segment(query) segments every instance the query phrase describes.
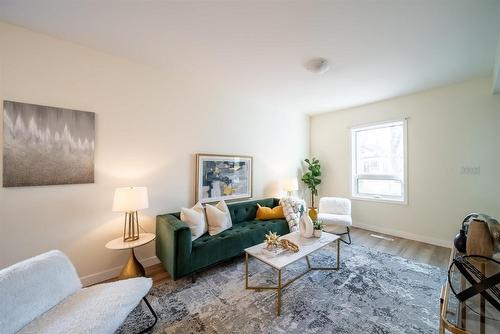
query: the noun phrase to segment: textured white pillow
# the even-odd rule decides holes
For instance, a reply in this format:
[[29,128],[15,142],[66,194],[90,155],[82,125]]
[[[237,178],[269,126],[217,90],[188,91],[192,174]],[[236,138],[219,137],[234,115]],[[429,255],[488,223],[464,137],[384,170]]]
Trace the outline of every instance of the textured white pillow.
[[189,227],[191,231],[192,237],[192,241],[198,238],[207,232],[207,226],[204,209],[199,201],[194,207],[190,208],[181,208],[181,213],[180,215],[181,221],[185,222]]
[[208,223],[208,233],[212,236],[232,227],[232,223],[228,207],[224,201],[220,201],[215,207],[209,204],[206,205],[206,211]]

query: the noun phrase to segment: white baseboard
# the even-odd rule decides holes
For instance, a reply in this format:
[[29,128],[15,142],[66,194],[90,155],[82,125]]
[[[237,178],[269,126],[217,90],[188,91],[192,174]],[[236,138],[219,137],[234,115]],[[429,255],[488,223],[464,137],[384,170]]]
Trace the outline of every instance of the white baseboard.
[[[118,276],[124,266],[122,265],[107,270],[92,274],[80,277],[83,286],[89,286]],[[144,267],[148,267],[160,263],[159,259],[155,256],[153,256],[148,258],[139,260]]]
[[452,248],[452,241],[448,240],[444,240],[440,239],[411,233],[394,229],[375,226],[359,223],[355,223],[357,224],[353,224],[353,227],[357,227],[375,232],[386,234],[407,239],[426,243],[439,246],[448,248]]
[[161,262],[156,256],[152,256],[152,257],[142,260],[141,261],[141,262],[145,268],[146,268],[159,263]]

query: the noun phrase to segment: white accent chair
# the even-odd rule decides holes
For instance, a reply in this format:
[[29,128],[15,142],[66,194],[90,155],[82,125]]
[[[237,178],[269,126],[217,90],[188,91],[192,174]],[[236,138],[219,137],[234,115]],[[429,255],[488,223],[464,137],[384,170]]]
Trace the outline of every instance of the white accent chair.
[[120,326],[132,310],[143,300],[154,317],[154,323],[140,333],[143,333],[156,325],[157,317],[151,306],[145,297],[152,285],[152,279],[142,277],[95,285],[87,288],[83,288],[74,266],[63,252],[55,250],[34,257],[0,270],[0,331],[5,334],[20,333],[54,334],[71,333],[114,333]]
[[336,226],[342,226],[346,228],[346,232],[342,233],[334,233],[340,236],[347,235],[348,241],[341,238],[341,242],[342,241],[347,244],[351,244],[351,240],[349,227],[352,225],[351,210],[351,202],[348,198],[330,197],[322,197],[319,201],[319,205],[318,220],[321,220],[324,224],[324,230],[327,232],[332,232]]

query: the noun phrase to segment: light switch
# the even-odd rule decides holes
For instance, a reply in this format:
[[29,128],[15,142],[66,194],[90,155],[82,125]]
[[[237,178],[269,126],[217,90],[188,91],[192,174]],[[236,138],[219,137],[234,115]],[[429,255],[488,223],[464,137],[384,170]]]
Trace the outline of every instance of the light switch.
[[460,172],[461,175],[480,175],[480,166],[462,166]]

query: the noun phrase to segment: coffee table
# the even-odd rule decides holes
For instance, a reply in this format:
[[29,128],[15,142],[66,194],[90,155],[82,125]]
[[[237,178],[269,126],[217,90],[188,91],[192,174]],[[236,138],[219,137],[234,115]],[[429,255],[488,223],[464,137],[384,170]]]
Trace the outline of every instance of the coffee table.
[[[295,253],[288,250],[277,255],[265,249],[265,244],[263,243],[245,249],[245,288],[259,291],[266,290],[277,290],[276,309],[276,314],[279,316],[281,312],[281,306],[282,290],[296,280],[313,270],[339,270],[340,248],[340,237],[323,231],[320,238],[305,238],[301,236],[299,232],[293,232],[282,236],[279,239],[287,239],[299,246],[299,251]],[[248,269],[249,255],[272,267],[278,271],[278,286],[249,286],[249,276]],[[308,256],[315,251],[324,247],[335,241],[337,242],[336,263],[336,267],[312,267]],[[285,267],[305,257],[307,264],[307,270],[283,284],[282,281],[282,272]]]

